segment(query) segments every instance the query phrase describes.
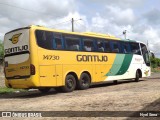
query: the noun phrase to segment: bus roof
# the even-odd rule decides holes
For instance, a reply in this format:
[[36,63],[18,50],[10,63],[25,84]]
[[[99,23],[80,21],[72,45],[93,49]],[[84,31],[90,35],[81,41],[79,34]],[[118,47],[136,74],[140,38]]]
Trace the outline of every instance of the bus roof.
[[88,37],[86,36],[91,37],[104,38],[116,40],[126,41],[131,42],[135,42],[142,43],[144,42],[134,40],[126,39],[121,39],[109,34],[104,34],[92,32],[81,32],[83,33],[77,32],[72,32],[63,30],[59,30],[45,27],[44,26],[36,25],[29,25],[31,26],[19,28],[8,32],[6,34],[19,30],[24,29],[30,29],[31,28],[36,30],[36,29],[40,30],[44,30],[48,31],[57,32],[68,34],[77,35],[84,36]]
[[107,34],[103,34],[92,32],[81,32],[83,33],[77,32],[72,32],[63,30],[59,30],[50,28],[42,27],[44,26],[39,26],[31,25],[30,27],[34,29],[45,30],[49,31],[58,32],[69,34],[76,35],[85,36],[92,37],[105,38],[117,40],[120,40],[120,38],[118,38],[112,35]]
[[129,39],[121,39],[121,41],[125,41],[132,42],[141,43],[146,44],[144,42],[135,40]]

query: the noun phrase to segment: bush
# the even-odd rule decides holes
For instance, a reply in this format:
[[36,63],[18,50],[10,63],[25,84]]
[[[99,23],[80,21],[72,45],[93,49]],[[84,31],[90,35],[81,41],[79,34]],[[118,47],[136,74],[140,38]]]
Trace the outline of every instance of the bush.
[[159,58],[155,58],[152,57],[150,58],[151,62],[151,67],[154,68],[160,67],[160,59]]

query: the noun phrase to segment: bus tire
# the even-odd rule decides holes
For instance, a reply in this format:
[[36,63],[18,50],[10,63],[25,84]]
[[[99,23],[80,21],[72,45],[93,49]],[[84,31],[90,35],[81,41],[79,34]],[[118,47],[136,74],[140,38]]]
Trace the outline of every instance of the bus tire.
[[76,86],[76,80],[74,76],[70,74],[68,74],[65,79],[65,86],[61,87],[62,92],[70,92],[74,91],[74,90]]
[[139,70],[136,71],[135,82],[139,82],[140,75],[138,71]]
[[77,88],[81,90],[88,89],[90,87],[91,81],[90,76],[86,73],[82,73],[80,77],[80,79],[77,84]]
[[48,93],[49,92],[51,88],[39,88],[38,90],[42,93]]

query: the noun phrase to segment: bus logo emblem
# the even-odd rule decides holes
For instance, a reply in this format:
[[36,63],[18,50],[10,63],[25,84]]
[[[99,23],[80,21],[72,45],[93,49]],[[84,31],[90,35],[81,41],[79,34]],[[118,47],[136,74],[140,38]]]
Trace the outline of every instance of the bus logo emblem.
[[16,44],[19,40],[19,36],[23,33],[21,33],[13,35],[11,39],[8,40],[12,41],[13,44]]
[[148,76],[149,70],[147,72],[147,70],[143,73],[147,76]]

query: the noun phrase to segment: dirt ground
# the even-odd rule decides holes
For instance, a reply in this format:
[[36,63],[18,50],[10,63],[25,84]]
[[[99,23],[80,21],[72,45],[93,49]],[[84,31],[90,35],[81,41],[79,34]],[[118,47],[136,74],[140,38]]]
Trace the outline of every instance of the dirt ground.
[[[130,81],[132,80],[119,81],[118,84],[109,83],[101,85],[96,85],[87,90],[75,90],[74,92],[68,93],[59,93],[54,90],[54,89],[50,91],[50,92],[46,94],[42,94],[38,91],[37,90],[26,92],[19,93],[19,92],[14,93],[10,94],[1,94],[0,97],[0,111],[160,111],[160,75],[159,73],[155,73],[149,78],[145,78],[138,82]],[[105,118],[98,118],[94,117],[93,119],[107,119]],[[130,119],[126,117],[124,118],[119,118],[122,119]],[[83,119],[81,118],[75,118],[78,119]],[[111,118],[114,119],[118,119],[116,118]],[[63,119],[67,119],[69,118],[65,118]],[[52,119],[54,118],[49,118]],[[84,118],[87,119],[89,118]]]

